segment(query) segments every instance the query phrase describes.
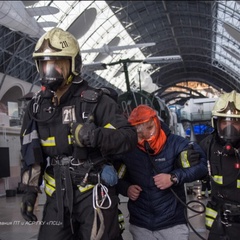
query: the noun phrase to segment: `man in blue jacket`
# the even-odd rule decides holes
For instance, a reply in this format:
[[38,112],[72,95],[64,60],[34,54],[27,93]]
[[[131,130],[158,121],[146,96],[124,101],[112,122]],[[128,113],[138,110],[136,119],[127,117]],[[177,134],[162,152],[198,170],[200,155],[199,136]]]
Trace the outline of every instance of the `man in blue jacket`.
[[189,140],[177,135],[172,134],[166,125],[159,120],[156,111],[146,105],[140,105],[133,110],[128,119],[131,125],[135,126],[138,134],[138,144],[134,151],[128,153],[123,156],[120,161],[122,163],[118,170],[119,177],[118,190],[120,194],[129,197],[128,208],[130,215],[130,231],[134,240],[154,240],[158,239],[171,240],[175,239],[182,240],[187,240],[189,236],[189,230],[187,226],[187,222],[184,216],[184,210],[185,206],[175,197],[171,189],[175,192],[182,201],[186,202],[184,187],[184,183],[191,182],[201,179],[207,174],[207,161],[204,153],[197,144],[193,143],[191,149]]

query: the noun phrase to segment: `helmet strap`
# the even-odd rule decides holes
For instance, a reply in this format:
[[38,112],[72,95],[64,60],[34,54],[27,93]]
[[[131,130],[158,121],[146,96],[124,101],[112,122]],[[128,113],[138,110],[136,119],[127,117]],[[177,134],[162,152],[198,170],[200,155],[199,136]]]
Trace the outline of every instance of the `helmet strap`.
[[68,85],[72,83],[74,77],[75,76],[71,73],[67,79],[66,81],[66,85]]

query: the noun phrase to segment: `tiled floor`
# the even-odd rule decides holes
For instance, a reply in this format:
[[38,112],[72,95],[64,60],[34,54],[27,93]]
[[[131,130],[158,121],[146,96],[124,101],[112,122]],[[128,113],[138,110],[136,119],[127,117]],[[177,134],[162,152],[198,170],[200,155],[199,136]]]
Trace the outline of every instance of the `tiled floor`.
[[[25,222],[21,216],[20,211],[20,203],[22,195],[18,194],[13,197],[6,197],[4,196],[0,197],[0,240],[37,240],[37,234],[40,222],[33,223],[29,223]],[[207,232],[204,226],[204,214],[198,215],[192,211],[188,211],[189,220],[191,224],[195,229],[202,237],[202,239],[207,239]],[[129,225],[128,222],[129,217],[127,209],[127,198],[121,197],[121,201],[120,208],[122,210],[125,220],[125,225],[126,229],[123,234],[124,240],[132,240],[131,234],[129,233],[128,228]],[[39,220],[41,220],[43,206],[45,199],[45,195],[41,193],[39,200],[39,211],[35,212]],[[190,240],[197,240],[201,239],[190,229]],[[201,205],[194,201],[190,206],[195,209],[201,209]],[[197,200],[196,194],[191,194],[187,195],[188,201],[193,200]],[[194,188],[197,195],[200,187],[199,186],[195,184]],[[199,200],[199,201],[206,205],[207,199]]]

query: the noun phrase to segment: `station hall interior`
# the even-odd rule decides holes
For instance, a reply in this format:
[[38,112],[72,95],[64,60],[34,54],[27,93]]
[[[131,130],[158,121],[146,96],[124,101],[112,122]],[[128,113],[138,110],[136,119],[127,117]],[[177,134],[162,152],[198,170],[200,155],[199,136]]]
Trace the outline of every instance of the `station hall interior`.
[[[94,88],[111,87],[118,93],[118,101],[124,112],[129,114],[133,108],[141,104],[146,104],[156,109],[162,120],[168,124],[172,132],[187,137],[193,141],[198,141],[211,132],[211,109],[221,93],[235,91],[240,92],[240,1],[221,1],[217,0],[209,1],[161,1],[0,1],[0,181],[0,221],[23,221],[19,217],[18,206],[21,195],[18,191],[22,162],[20,151],[20,131],[25,108],[27,103],[41,88],[38,71],[32,56],[37,41],[44,33],[54,27],[58,27],[68,31],[76,37],[80,47],[83,65],[81,75]],[[37,230],[38,226],[26,228],[7,226],[0,226],[0,240],[31,239],[36,239]],[[199,198],[199,181],[186,186],[186,193],[189,200]],[[205,237],[207,233],[204,227],[204,213],[195,220],[197,228]],[[122,204],[127,224],[128,216],[125,198]],[[128,230],[125,230],[125,240],[132,240]],[[191,240],[198,239],[195,233],[191,233]],[[44,201],[40,199],[40,211]],[[199,201],[205,202],[206,198]],[[189,193],[189,189],[194,191]]]

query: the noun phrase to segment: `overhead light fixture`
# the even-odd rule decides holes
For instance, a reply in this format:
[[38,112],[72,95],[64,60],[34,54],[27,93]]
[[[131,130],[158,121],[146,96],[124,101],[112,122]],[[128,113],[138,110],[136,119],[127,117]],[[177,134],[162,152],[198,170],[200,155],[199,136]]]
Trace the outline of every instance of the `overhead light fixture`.
[[168,55],[170,56],[166,56],[150,57],[143,60],[143,63],[153,64],[162,63],[172,63],[182,61],[182,59],[180,55]]
[[109,66],[117,64],[122,64],[124,65],[128,63],[136,62],[140,63],[141,62],[145,64],[161,64],[172,63],[182,61],[182,59],[180,55],[168,55],[170,56],[166,56],[150,57],[143,60],[127,59],[120,60],[116,62],[114,62],[107,64],[100,62],[98,62],[86,64],[83,65],[83,70],[88,71],[92,71],[103,70],[107,69],[107,65]]
[[224,21],[223,26],[229,35],[235,40],[239,43],[240,41],[240,33],[239,29],[235,26],[229,23],[230,22],[225,22]]
[[100,62],[96,62],[94,63],[84,64],[83,67],[83,71],[92,71],[103,70],[107,69],[107,65],[104,63]]
[[101,47],[99,48],[95,48],[83,50],[81,50],[81,53],[91,53],[95,52],[102,53],[108,55],[112,55],[114,51],[119,51],[128,49],[139,48],[154,46],[157,43],[152,42],[150,43],[142,43],[130,45],[116,46],[111,46],[107,44],[105,44]]

